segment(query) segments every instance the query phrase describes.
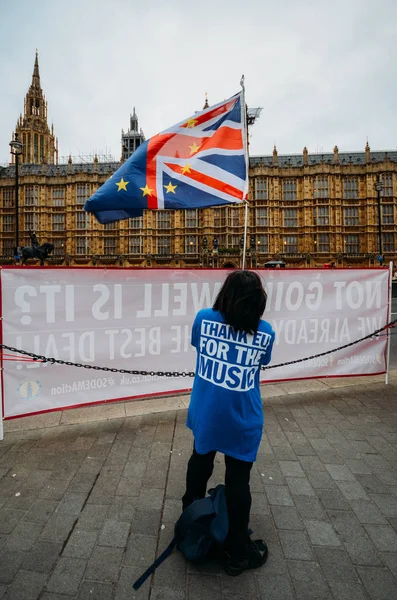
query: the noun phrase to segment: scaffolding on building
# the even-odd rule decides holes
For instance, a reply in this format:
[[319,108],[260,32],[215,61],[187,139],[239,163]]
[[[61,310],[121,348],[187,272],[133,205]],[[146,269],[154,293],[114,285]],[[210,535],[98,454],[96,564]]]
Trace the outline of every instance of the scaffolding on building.
[[91,154],[85,154],[71,155],[60,157],[57,164],[68,164],[68,162],[72,161],[72,163],[83,164],[93,164],[96,158],[99,163],[111,163],[116,161],[113,155],[109,153],[105,152],[99,152]]

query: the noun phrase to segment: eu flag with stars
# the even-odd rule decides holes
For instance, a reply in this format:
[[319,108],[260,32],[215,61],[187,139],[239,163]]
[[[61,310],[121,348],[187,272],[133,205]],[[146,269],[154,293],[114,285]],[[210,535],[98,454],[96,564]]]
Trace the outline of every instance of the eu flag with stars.
[[143,209],[190,209],[244,202],[248,192],[248,171],[246,147],[247,138],[244,95],[240,93],[185,120],[144,142],[98,190],[86,202],[84,208],[87,212],[93,213],[99,222],[103,224],[143,215]]

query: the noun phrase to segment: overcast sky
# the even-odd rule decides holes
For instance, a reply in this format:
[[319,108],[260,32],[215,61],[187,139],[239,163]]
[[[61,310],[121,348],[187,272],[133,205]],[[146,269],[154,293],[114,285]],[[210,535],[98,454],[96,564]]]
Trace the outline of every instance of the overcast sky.
[[197,2],[182,0],[21,0],[0,0],[0,62],[1,100],[0,123],[0,164],[9,161],[8,145],[31,81],[35,52],[38,47],[41,82],[48,101],[49,123],[53,121],[59,141],[60,156],[107,152],[119,160],[121,128],[127,129],[132,108],[136,106],[139,122],[147,138],[202,109],[206,91],[211,105],[238,92],[241,73],[245,74],[247,104],[252,107],[264,107],[261,116],[251,131],[251,155],[271,154],[275,142],[280,154],[300,153],[305,145],[312,152],[331,151],[336,143],[340,150],[364,150],[367,136],[372,149],[395,149],[397,145],[397,0],[201,0]]

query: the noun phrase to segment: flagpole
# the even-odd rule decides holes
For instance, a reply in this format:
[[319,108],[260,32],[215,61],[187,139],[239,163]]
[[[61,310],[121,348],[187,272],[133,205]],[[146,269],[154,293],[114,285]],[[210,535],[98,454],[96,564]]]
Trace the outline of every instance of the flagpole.
[[242,270],[246,269],[245,268],[246,256],[247,236],[248,216],[248,203],[249,202],[245,201],[245,212],[244,233],[243,253],[242,264]]
[[242,269],[243,271],[245,269],[246,261],[247,238],[248,220],[248,200],[247,200],[249,185],[249,166],[248,143],[247,111],[245,99],[245,81],[244,73],[241,78],[240,84],[242,88],[242,104],[241,109],[243,112],[244,125],[243,140],[245,157],[246,167],[246,177],[245,200],[244,198],[245,204],[244,229],[243,246]]

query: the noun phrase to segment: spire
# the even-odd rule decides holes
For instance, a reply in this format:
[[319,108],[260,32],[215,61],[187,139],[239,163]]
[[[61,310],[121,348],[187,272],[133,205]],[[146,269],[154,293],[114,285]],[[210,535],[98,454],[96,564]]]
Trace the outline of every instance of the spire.
[[134,105],[133,109],[133,113],[134,114],[130,115],[130,131],[137,132],[138,132],[138,118],[136,114],[135,107]]
[[275,143],[274,145],[273,154],[273,166],[278,166],[278,154]]
[[38,89],[40,89],[40,76],[39,72],[38,55],[38,51],[36,48],[36,51],[34,67],[32,78],[32,87]]
[[366,162],[367,163],[371,162],[370,161],[370,148],[368,140],[368,137],[367,139],[365,148]]
[[206,91],[205,96],[205,103],[203,107],[203,110],[205,110],[209,108],[208,100],[208,96]]

